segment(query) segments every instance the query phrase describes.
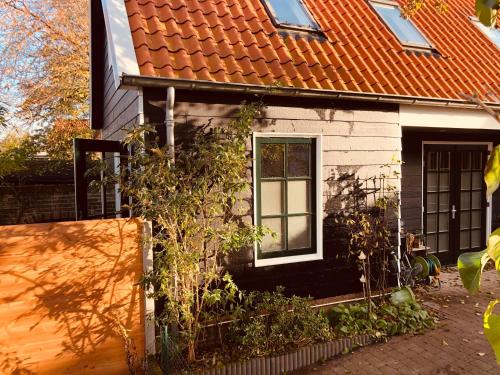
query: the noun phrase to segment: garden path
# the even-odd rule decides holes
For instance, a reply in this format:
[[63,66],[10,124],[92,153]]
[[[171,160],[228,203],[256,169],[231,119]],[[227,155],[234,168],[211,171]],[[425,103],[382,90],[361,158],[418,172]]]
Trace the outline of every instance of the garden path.
[[495,270],[484,272],[482,281],[481,292],[475,296],[470,296],[462,286],[456,268],[452,268],[442,273],[442,290],[422,291],[419,296],[427,307],[436,311],[440,319],[437,329],[429,331],[422,335],[393,337],[387,343],[380,343],[361,348],[349,354],[338,357],[324,363],[293,373],[297,375],[364,374],[368,375],[375,374],[387,375],[396,374],[447,375],[469,374],[473,375],[492,374],[500,374],[500,366],[496,365],[494,355],[482,331],[482,314],[491,298],[500,295],[500,282]]

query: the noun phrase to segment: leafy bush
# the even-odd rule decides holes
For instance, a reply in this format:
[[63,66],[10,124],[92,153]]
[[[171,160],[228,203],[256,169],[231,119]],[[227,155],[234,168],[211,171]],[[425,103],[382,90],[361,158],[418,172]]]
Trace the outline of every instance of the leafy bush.
[[422,333],[425,329],[434,327],[435,323],[434,318],[416,302],[407,302],[396,305],[391,303],[383,303],[379,305],[372,303],[372,309],[368,316],[368,304],[364,302],[346,306],[342,304],[335,307],[327,311],[327,316],[336,336],[353,336],[359,334],[368,334],[379,339],[385,337],[403,334],[407,334]]
[[227,333],[227,339],[230,343],[234,354],[245,357],[260,356],[288,351],[315,342],[328,340],[333,337],[328,320],[323,311],[313,309],[309,303],[309,299],[295,296],[291,297],[284,296],[282,288],[277,288],[276,292],[251,293],[248,297],[251,302],[248,307],[241,315],[238,320],[232,323]]

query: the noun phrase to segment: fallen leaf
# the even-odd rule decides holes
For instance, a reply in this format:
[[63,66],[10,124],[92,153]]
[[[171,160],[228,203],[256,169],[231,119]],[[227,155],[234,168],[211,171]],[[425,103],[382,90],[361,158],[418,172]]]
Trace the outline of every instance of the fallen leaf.
[[442,345],[445,346],[449,346],[447,342],[443,339],[442,341]]
[[462,304],[465,304],[465,301],[464,300],[460,300],[461,305]]
[[461,340],[467,343],[468,343],[471,341],[465,338],[464,338]]
[[479,307],[479,303],[477,303],[473,306],[477,308]]
[[481,352],[477,353],[477,355],[481,357],[485,356],[485,353]]

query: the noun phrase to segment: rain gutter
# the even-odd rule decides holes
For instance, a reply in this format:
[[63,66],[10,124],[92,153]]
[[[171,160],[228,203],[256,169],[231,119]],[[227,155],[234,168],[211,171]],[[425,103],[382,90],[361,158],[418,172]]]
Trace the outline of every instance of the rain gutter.
[[[478,109],[480,106],[461,99],[451,99],[384,94],[317,89],[308,89],[288,87],[272,86],[265,86],[249,84],[227,83],[199,80],[189,80],[185,79],[129,75],[124,74],[121,78],[122,86],[129,87],[139,87],[160,88],[165,89],[171,87],[181,90],[207,91],[225,93],[232,93],[262,95],[306,98],[317,99],[344,100],[352,100],[400,104],[457,108],[463,108]],[[493,102],[485,102],[486,105],[494,109],[500,109],[500,104]]]

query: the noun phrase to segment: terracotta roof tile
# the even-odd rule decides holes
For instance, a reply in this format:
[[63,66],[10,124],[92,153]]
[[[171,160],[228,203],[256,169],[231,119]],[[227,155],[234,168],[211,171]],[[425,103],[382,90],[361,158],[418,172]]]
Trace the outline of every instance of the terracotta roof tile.
[[489,88],[498,88],[500,81],[498,66],[500,50],[467,19],[474,13],[474,0],[449,0],[451,10],[445,15],[438,15],[431,9],[422,10],[413,21],[437,49],[438,54],[422,53],[406,50],[365,0],[304,0],[321,28],[322,35],[292,32],[275,27],[260,0],[124,0],[127,11],[139,68],[142,75],[263,85],[279,84],[288,87],[334,90],[458,99],[461,92],[486,94]]

